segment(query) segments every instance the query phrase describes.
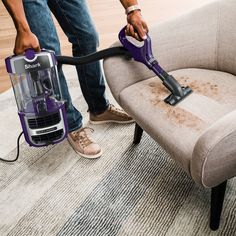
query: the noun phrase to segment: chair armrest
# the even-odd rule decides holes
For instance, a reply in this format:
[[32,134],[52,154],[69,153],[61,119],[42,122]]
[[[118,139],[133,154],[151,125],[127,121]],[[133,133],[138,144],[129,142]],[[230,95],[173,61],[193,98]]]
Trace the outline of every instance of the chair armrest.
[[196,144],[194,148],[192,157],[191,166],[191,174],[193,179],[198,183],[206,187],[210,188],[214,187],[218,185],[226,180],[236,176],[236,111],[233,111],[220,119],[206,130],[204,134],[201,135]]
[[[150,34],[152,41],[153,54],[163,68],[168,72],[179,69],[188,68],[197,68],[216,69],[217,61],[216,49],[217,49],[218,17],[218,1],[210,4],[169,21],[156,25],[150,29]],[[153,77],[154,73],[141,64],[132,60],[128,61],[120,56],[109,58],[104,60],[104,70],[107,81],[115,98],[119,101],[119,93],[125,88],[137,82]],[[118,42],[112,46],[121,46]]]

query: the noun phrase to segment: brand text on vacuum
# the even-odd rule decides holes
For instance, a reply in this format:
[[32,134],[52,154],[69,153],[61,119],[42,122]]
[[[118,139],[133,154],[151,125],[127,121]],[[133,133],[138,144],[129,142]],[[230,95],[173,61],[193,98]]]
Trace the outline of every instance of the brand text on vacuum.
[[25,64],[25,69],[31,69],[39,67],[41,67],[41,64],[39,62],[36,64],[31,64],[33,65],[29,64]]

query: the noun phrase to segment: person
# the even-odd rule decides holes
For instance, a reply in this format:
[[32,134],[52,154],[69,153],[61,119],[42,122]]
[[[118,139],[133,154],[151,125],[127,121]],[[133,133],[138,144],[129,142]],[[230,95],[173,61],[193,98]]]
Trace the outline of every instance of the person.
[[[57,56],[61,54],[59,41],[55,26],[51,14],[52,12],[72,45],[72,53],[74,57],[83,56],[95,52],[98,46],[98,36],[93,23],[85,0],[2,0],[5,6],[12,18],[17,32],[15,41],[14,54],[23,54],[26,49],[31,48],[38,52],[42,48],[53,50]],[[76,66],[78,77],[83,95],[88,105],[90,120],[91,124],[100,124],[109,122],[124,123],[130,123],[134,121],[128,114],[109,103],[105,96],[105,86],[101,68],[99,62],[89,63],[90,64]],[[63,71],[59,69],[59,78],[62,92],[62,96],[65,101],[66,107],[67,119],[69,128],[68,141],[77,153],[81,156],[87,158],[97,158],[101,156],[102,152],[101,148],[90,136],[91,129],[82,125],[82,114],[73,106]],[[127,22],[126,33],[134,37],[138,40],[145,39],[148,29],[147,25],[143,19],[138,5],[137,0],[119,0],[126,10],[127,16]]]

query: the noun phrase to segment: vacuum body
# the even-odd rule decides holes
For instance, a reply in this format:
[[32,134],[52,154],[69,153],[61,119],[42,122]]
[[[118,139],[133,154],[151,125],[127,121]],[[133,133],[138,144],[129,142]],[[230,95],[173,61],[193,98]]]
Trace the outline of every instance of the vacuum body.
[[68,132],[68,128],[65,109],[65,105],[62,99],[60,86],[58,76],[56,57],[52,51],[43,50],[36,54],[33,49],[28,49],[24,55],[7,57],[5,61],[7,70],[10,76],[18,109],[18,112],[25,139],[30,146],[39,147],[57,143],[67,137]]

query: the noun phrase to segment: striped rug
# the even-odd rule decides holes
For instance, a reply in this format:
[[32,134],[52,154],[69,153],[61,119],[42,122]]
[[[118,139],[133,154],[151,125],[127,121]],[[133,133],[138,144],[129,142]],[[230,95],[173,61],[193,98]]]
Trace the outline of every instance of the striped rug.
[[[217,233],[211,232],[208,227],[210,192],[195,185],[190,179],[169,157],[163,149],[145,134],[141,143],[137,146],[132,145],[132,139],[133,125],[118,126],[114,125],[105,128],[99,140],[104,150],[103,158],[96,160],[86,160],[77,156],[66,141],[54,147],[35,149],[29,148],[25,143],[21,145],[22,152],[19,162],[13,165],[1,164],[0,193],[0,235],[113,235],[219,235],[235,235],[236,227],[235,213],[236,209],[235,199],[236,184],[234,180],[230,181],[226,196],[226,200],[221,227]],[[13,151],[9,156],[9,158],[13,156]]]

